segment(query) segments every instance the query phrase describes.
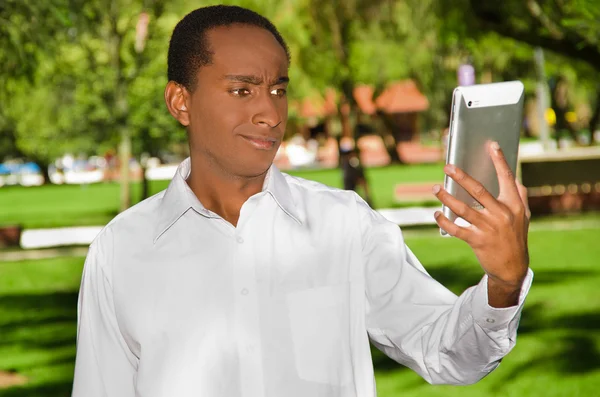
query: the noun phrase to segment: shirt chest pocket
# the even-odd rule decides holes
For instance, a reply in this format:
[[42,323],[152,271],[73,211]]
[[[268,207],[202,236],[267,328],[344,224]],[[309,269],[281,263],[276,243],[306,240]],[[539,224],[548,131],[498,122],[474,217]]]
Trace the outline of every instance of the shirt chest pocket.
[[300,379],[311,382],[342,386],[348,384],[352,379],[352,368],[350,342],[351,325],[350,320],[350,283],[322,287],[290,293],[286,297],[296,369]]

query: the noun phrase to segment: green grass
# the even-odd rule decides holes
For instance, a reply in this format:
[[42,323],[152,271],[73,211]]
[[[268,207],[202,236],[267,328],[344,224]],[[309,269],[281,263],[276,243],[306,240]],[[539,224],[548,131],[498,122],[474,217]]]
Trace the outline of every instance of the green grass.
[[[600,271],[597,263],[600,256],[600,223],[587,222],[579,229],[553,230],[552,220],[534,222],[530,238],[530,250],[535,277],[534,285],[527,299],[516,347],[497,370],[478,384],[464,387],[430,386],[410,370],[401,367],[374,351],[379,397],[447,397],[515,396],[532,397],[572,397],[597,395],[600,385]],[[55,397],[69,395],[72,380],[76,326],[76,303],[83,258],[57,258],[59,259],[0,263],[0,370],[15,370],[29,379],[30,383],[23,387],[0,390],[0,397],[17,397],[32,396]],[[434,277],[457,293],[478,281],[482,273],[469,248],[459,240],[440,238],[435,230],[406,231],[407,242]],[[560,219],[563,224],[570,219]]]
[[[534,230],[530,234],[530,253],[535,274],[533,286],[527,299],[520,327],[517,345],[497,370],[476,385],[459,387],[441,386],[429,386],[410,370],[399,370],[379,354],[375,356],[381,360],[377,378],[379,395],[385,397],[399,395],[406,397],[434,397],[517,396],[572,397],[597,395],[600,383],[600,269],[597,262],[600,257],[600,222],[585,229],[560,231],[551,230],[549,220],[534,224]],[[406,238],[408,243],[433,276],[457,293],[479,280],[481,271],[469,247],[459,241],[434,237],[426,232],[411,237],[409,231]],[[395,370],[381,370],[381,365]]]
[[[119,185],[114,182],[89,185],[50,185],[26,188],[13,186],[0,188],[0,224],[19,224],[26,228],[34,228],[91,225],[104,225],[116,215],[119,207]],[[430,165],[392,166],[367,170],[372,190],[374,204],[377,208],[394,207],[393,189],[397,183],[418,183],[424,181],[443,181],[442,165]],[[307,170],[291,172],[291,174],[318,181],[336,187],[342,187],[342,176],[339,168],[329,170]],[[168,187],[168,181],[151,181],[150,187],[151,195]],[[140,193],[140,184],[135,182],[132,186],[132,196],[135,202],[139,201]]]
[[[119,185],[115,183],[101,183],[90,185],[47,185],[35,187],[26,187],[13,186],[0,188],[0,208],[7,209],[0,211],[0,224],[19,224],[26,228],[92,225],[104,225],[117,214],[119,206]],[[152,181],[150,190],[155,193],[163,189],[168,185],[168,181]],[[140,184],[132,184],[132,197],[140,198]]]
[[24,387],[0,390],[1,397],[25,396],[69,396],[72,381],[75,351],[77,293],[82,269],[83,258],[63,258],[34,261],[8,262],[0,262],[0,369],[7,371],[15,371],[29,379],[29,383]]

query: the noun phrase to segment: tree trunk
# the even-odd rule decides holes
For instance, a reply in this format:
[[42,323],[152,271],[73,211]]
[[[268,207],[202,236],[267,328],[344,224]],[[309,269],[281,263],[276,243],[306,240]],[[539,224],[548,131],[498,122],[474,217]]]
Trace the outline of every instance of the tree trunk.
[[350,105],[345,99],[340,106],[340,119],[342,131],[342,137],[354,138],[353,130],[350,119],[350,114],[351,110]]
[[42,163],[37,163],[41,170],[42,174],[44,178],[44,184],[49,184],[50,182],[49,170],[49,166],[48,162],[40,162]]
[[121,126],[121,141],[119,147],[120,173],[120,212],[124,211],[131,206],[130,177],[130,170],[129,163],[131,156],[131,137],[130,137],[126,126]]
[[599,124],[600,120],[600,86],[598,86],[597,91],[597,96],[596,100],[595,109],[592,117],[590,120],[588,128],[589,130],[590,137],[589,141],[589,145],[593,145],[594,143],[594,132],[596,128],[600,128]]
[[124,211],[129,208],[131,204],[130,181],[130,170],[129,163],[131,156],[131,138],[128,123],[128,115],[129,105],[127,99],[127,94],[128,88],[126,78],[123,73],[123,65],[121,59],[121,52],[124,34],[120,32],[117,26],[120,12],[118,1],[112,0],[109,6],[109,13],[110,29],[108,38],[111,55],[111,62],[116,74],[116,84],[114,92],[115,127],[119,130],[120,141],[118,149],[120,164],[120,212]]
[[396,132],[397,125],[396,124],[392,117],[380,111],[378,115],[382,121],[384,126],[386,130],[386,135],[391,135],[392,139],[393,137],[394,145],[389,147],[386,143],[386,148],[388,152],[392,164],[406,164],[400,157],[398,153],[398,135]]
[[149,181],[146,176],[146,172],[147,168],[144,164],[141,169],[142,171],[142,184],[141,197],[140,201],[144,200],[150,196],[149,185]]
[[44,184],[49,184],[50,182],[49,171],[49,167],[50,163],[46,160],[37,157],[29,156],[32,162],[33,162],[38,165],[42,174],[44,178]]
[[577,140],[577,135],[572,125],[567,121],[566,116],[569,107],[567,89],[567,83],[564,77],[558,76],[552,88],[551,95],[551,106],[556,116],[555,131],[555,139],[558,147],[562,132],[567,132],[576,144]]

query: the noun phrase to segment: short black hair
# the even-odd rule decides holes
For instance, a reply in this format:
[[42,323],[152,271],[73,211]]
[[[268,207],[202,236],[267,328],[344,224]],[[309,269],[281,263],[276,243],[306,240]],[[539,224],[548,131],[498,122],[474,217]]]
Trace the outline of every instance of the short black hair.
[[272,33],[275,38],[284,49],[289,62],[290,58],[289,48],[277,29],[268,19],[253,11],[237,6],[216,5],[196,9],[185,16],[176,26],[171,37],[168,53],[168,79],[184,86],[190,91],[195,89],[197,71],[200,67],[210,64],[214,53],[210,48],[206,35],[210,29],[237,24],[251,25],[265,29]]

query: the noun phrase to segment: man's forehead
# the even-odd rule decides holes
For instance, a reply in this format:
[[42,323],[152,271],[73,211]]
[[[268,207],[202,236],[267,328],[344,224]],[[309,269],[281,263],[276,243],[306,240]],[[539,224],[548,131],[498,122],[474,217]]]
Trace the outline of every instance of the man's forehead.
[[241,74],[234,75],[228,74],[221,77],[221,79],[233,82],[238,82],[256,85],[268,84],[270,86],[282,84],[285,84],[289,82],[289,78],[283,75],[279,76],[275,75],[270,77],[269,80],[265,80],[262,76],[255,74]]
[[255,57],[265,56],[279,62],[283,59],[287,60],[287,55],[284,49],[271,32],[263,28],[249,25],[236,24],[231,26],[213,28],[207,34],[208,43],[214,58],[235,58],[237,59],[251,55]]

